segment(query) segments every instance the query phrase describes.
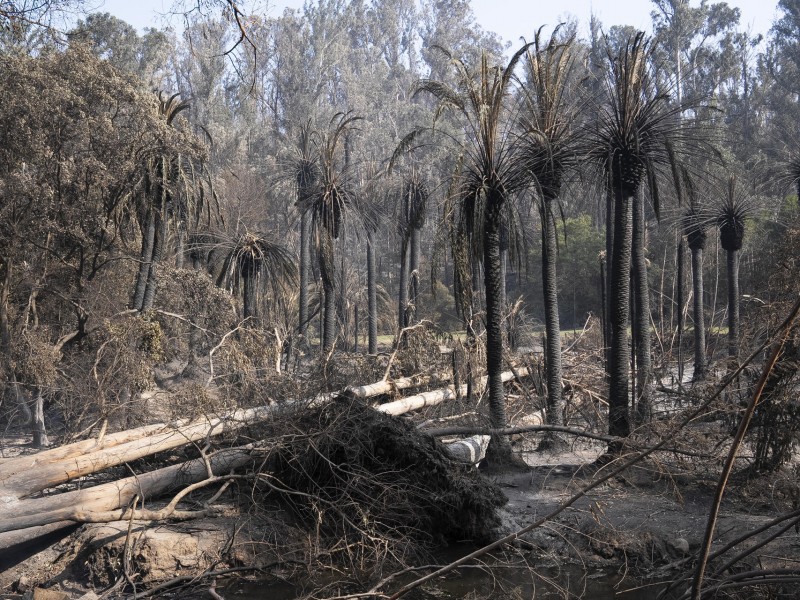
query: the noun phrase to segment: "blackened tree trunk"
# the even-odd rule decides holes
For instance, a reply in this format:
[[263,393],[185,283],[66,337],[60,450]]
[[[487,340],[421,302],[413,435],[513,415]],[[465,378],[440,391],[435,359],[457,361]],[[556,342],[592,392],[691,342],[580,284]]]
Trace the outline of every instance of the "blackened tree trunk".
[[416,321],[419,309],[419,300],[420,296],[419,291],[420,272],[419,271],[420,265],[421,243],[421,229],[417,228],[413,228],[411,232],[410,241],[409,270],[410,296],[410,307],[408,321],[412,322]]
[[147,311],[153,308],[157,284],[157,272],[158,266],[163,258],[164,250],[166,242],[168,221],[166,217],[166,203],[162,202],[161,209],[155,212],[155,237],[153,245],[153,251],[142,305],[142,311]]
[[727,257],[728,305],[728,355],[732,358],[736,358],[738,354],[739,321],[740,317],[739,296],[739,254],[738,250],[727,250]]
[[398,323],[400,331],[408,325],[408,312],[409,290],[408,282],[409,274],[409,260],[410,244],[404,241],[401,245],[400,268],[398,298]]
[[153,251],[156,235],[156,210],[152,205],[147,209],[146,225],[143,231],[142,246],[140,257],[140,261],[133,301],[132,308],[139,311],[143,310],[144,298],[153,258]]
[[677,246],[677,253],[676,257],[677,267],[676,283],[677,325],[678,365],[678,377],[679,385],[682,385],[684,368],[683,361],[683,335],[685,327],[684,316],[684,311],[686,283],[686,246],[683,235],[679,233],[679,242]]
[[694,345],[694,374],[692,378],[696,381],[701,380],[705,377],[706,371],[705,340],[704,300],[703,279],[703,244],[693,243],[690,239],[690,245],[692,265],[693,295]]
[[612,321],[610,300],[612,293],[612,280],[611,276],[614,250],[614,229],[615,207],[614,200],[615,194],[611,186],[609,186],[606,193],[606,234],[605,238],[606,254],[606,285],[605,296],[607,301],[606,308],[606,313],[604,314],[605,338],[606,344],[604,354],[605,358],[606,376],[609,376],[611,363],[610,352],[612,342],[611,319]]
[[[540,211],[542,227],[542,253],[543,297],[545,313],[546,336],[545,349],[547,364],[547,388],[546,421],[549,425],[563,425],[562,368],[560,325],[558,300],[557,263],[557,243],[555,219],[552,210],[553,199],[547,198],[540,205]],[[551,433],[543,438],[540,449],[550,449],[561,444],[559,437]]]
[[374,232],[370,229],[367,234],[367,280],[368,302],[368,353],[372,355],[377,354],[377,297],[376,266],[374,240]]
[[308,296],[309,280],[309,275],[311,266],[310,225],[310,220],[308,212],[302,212],[300,224],[300,237],[299,294],[299,334],[306,337],[308,327],[309,315],[309,300]]
[[324,303],[322,337],[322,350],[326,352],[332,348],[335,335],[336,305],[335,286],[335,269],[333,239],[329,230],[323,227],[321,232],[320,253],[320,271],[323,287]]
[[[609,434],[613,436],[626,437],[630,434],[629,395],[629,339],[628,334],[632,232],[632,203],[634,194],[626,190],[615,188],[613,246],[609,302],[609,313],[611,344],[609,352]],[[618,450],[616,443],[609,446],[611,453]]]
[[[487,204],[483,235],[483,255],[486,315],[486,344],[490,423],[492,428],[504,428],[507,424],[503,383],[501,378],[502,368],[503,347],[501,323],[502,317],[502,309],[500,305],[501,284],[500,251],[500,207],[489,197]],[[509,446],[507,438],[498,439],[501,447]]]
[[635,288],[634,299],[634,329],[636,337],[636,380],[635,384],[636,398],[636,414],[638,422],[644,422],[650,418],[651,353],[650,303],[649,298],[650,294],[647,270],[647,264],[645,248],[645,216],[643,197],[633,197],[633,224],[632,257],[633,275]]
[[256,324],[254,320],[257,316],[257,299],[258,275],[257,266],[254,260],[246,260],[241,269],[241,274],[243,290],[243,318],[247,321],[249,326]]

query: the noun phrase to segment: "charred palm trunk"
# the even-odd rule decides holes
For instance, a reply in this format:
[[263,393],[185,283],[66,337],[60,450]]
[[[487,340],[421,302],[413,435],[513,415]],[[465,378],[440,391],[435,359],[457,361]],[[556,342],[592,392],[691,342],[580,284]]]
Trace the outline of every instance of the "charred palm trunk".
[[605,253],[601,253],[599,260],[599,280],[601,304],[602,332],[604,354],[604,358],[607,366],[607,349],[609,344],[608,322],[608,297],[607,299],[608,285],[607,263]]
[[144,301],[147,284],[153,259],[153,250],[156,237],[156,209],[151,205],[147,209],[146,224],[143,233],[139,267],[133,301],[132,308],[139,311],[143,310]]
[[[501,228],[500,240],[501,274],[501,295],[500,302],[504,316],[508,311],[507,284],[507,279],[509,252],[510,245],[508,228],[505,221]],[[512,338],[510,330],[507,332],[509,340]],[[511,320],[506,321],[510,326]]]
[[611,310],[610,300],[612,293],[612,283],[611,274],[613,261],[614,247],[614,229],[615,207],[614,200],[615,194],[611,186],[609,186],[606,195],[606,234],[605,238],[606,254],[606,287],[605,292],[606,302],[606,311],[603,316],[604,320],[605,340],[606,345],[604,350],[606,377],[609,378],[611,361],[610,350],[612,345]]
[[400,330],[408,326],[408,317],[409,287],[408,283],[409,275],[409,259],[410,245],[407,240],[403,240],[401,246],[399,284],[398,297],[398,324]]
[[155,227],[155,237],[153,245],[153,252],[142,305],[142,311],[147,311],[153,308],[157,284],[157,272],[158,266],[163,258],[167,234],[167,227],[168,223],[166,215],[166,204],[162,203],[161,210],[156,212]]
[[732,359],[738,356],[738,345],[740,310],[739,303],[739,254],[738,250],[727,250],[728,308],[728,354]]
[[633,327],[636,337],[636,354],[635,358],[636,368],[636,401],[635,408],[638,422],[644,422],[650,418],[651,355],[650,357],[651,340],[649,289],[645,248],[645,215],[643,199],[634,197],[633,202],[633,226],[632,255],[633,275],[635,288],[634,299],[634,312],[635,322]]
[[728,307],[728,353],[731,358],[736,358],[738,354],[738,342],[740,309],[739,304],[739,252],[743,246],[744,230],[744,220],[733,211],[724,218],[720,227],[720,242],[727,255]]
[[[609,351],[609,434],[613,436],[626,437],[630,434],[629,397],[629,361],[630,357],[628,331],[630,292],[631,247],[632,243],[632,204],[634,193],[620,187],[615,188],[613,245],[609,301],[609,314],[611,345]],[[614,453],[619,449],[617,444],[610,444],[609,450]]]
[[335,268],[333,244],[333,239],[330,232],[326,227],[321,230],[320,257],[320,274],[322,279],[324,300],[322,336],[322,349],[326,352],[332,348],[335,335],[336,307],[335,284]]
[[308,212],[302,212],[300,224],[300,236],[299,293],[299,332],[301,336],[306,336],[308,327],[309,317],[309,278],[311,263],[310,236],[310,218]]
[[[552,199],[546,198],[540,206],[542,229],[542,253],[543,297],[545,312],[546,335],[545,348],[547,364],[547,389],[546,422],[550,425],[563,425],[563,413],[561,343],[558,298],[557,265],[557,242],[555,221],[552,210]],[[548,449],[559,444],[560,440],[554,433],[545,436],[540,445],[540,449]]]
[[377,297],[376,266],[374,242],[374,232],[370,229],[367,234],[367,281],[368,303],[368,353],[372,355],[377,354]]
[[693,295],[694,343],[694,374],[693,379],[697,381],[705,378],[706,370],[705,337],[703,271],[703,251],[706,240],[706,233],[699,225],[687,233],[689,247],[691,252],[692,268]]
[[243,318],[247,321],[250,326],[253,326],[257,317],[257,302],[258,274],[257,263],[249,257],[244,259],[244,263],[241,269],[241,274],[243,289]]
[[[498,198],[488,198],[483,235],[483,255],[486,310],[486,344],[490,423],[492,428],[504,428],[507,424],[503,383],[501,378],[503,349],[501,322],[502,316],[502,309],[500,305],[501,284],[500,251],[500,203]],[[501,447],[509,447],[508,438],[497,439]]]
[[413,323],[418,319],[419,301],[420,262],[421,246],[421,229],[415,227],[411,230],[409,265],[410,301],[410,305],[408,321]]
[[683,335],[685,327],[684,311],[686,282],[686,246],[683,235],[679,234],[680,239],[677,248],[677,253],[676,257],[677,267],[676,283],[677,291],[676,295],[677,313],[677,334],[678,356],[678,377],[679,385],[682,385],[684,368],[683,359]]

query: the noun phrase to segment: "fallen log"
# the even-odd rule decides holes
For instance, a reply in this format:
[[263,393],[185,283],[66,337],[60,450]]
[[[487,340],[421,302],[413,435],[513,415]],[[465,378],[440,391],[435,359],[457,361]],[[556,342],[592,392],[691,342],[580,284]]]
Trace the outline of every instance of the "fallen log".
[[[450,386],[401,399],[376,406],[375,409],[383,413],[396,416],[402,414],[428,406],[433,406],[441,403],[467,394],[467,384],[460,386],[458,395],[454,386]],[[488,380],[488,376],[482,376],[475,387],[477,391],[482,391],[485,387]],[[506,371],[501,374],[502,382],[508,382],[515,378],[514,372]],[[528,369],[524,367],[516,370],[518,377],[524,377],[528,375]]]
[[11,498],[22,498],[77,478],[144,457],[238,429],[250,424],[267,419],[275,413],[275,405],[243,410],[238,410],[220,417],[201,420],[177,427],[161,426],[161,432],[139,437],[132,440],[75,456],[69,455],[65,458],[47,460],[48,452],[23,456],[4,464],[0,473],[1,501]]
[[252,446],[222,450],[204,459],[200,458],[92,487],[39,498],[22,500],[6,499],[0,506],[0,533],[27,529],[64,521],[83,522],[92,520],[92,515],[127,508],[136,496],[148,501],[172,490],[201,481],[211,476],[223,475],[254,460]]
[[384,380],[360,386],[351,386],[346,389],[344,393],[357,398],[364,399],[380,395],[391,393],[395,391],[419,387],[435,382],[443,382],[450,381],[452,376],[448,374],[439,374],[437,375],[420,375],[392,380]]

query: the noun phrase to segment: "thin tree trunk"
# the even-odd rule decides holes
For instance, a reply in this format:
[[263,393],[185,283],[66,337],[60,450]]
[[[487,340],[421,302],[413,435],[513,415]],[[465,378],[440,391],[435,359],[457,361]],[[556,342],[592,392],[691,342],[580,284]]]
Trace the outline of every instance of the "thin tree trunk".
[[676,262],[677,262],[676,302],[677,314],[677,334],[678,356],[678,380],[680,386],[683,382],[684,365],[683,362],[683,335],[685,327],[685,315],[684,306],[686,303],[685,295],[686,285],[686,245],[682,234],[679,234],[679,242],[677,246]]
[[737,358],[739,349],[738,343],[740,311],[739,302],[739,252],[736,250],[729,250],[727,254],[728,306],[728,353],[731,358]]
[[301,216],[300,227],[300,248],[299,283],[300,287],[299,292],[299,332],[301,336],[306,336],[307,332],[309,317],[309,301],[308,296],[310,265],[311,267],[310,236],[310,220],[308,215],[305,211]]
[[359,350],[359,308],[358,304],[354,304],[354,345],[353,352],[358,354]]
[[[611,345],[609,353],[609,434],[618,437],[626,437],[630,434],[629,397],[629,343],[628,334],[632,229],[632,195],[618,188],[615,192],[615,211],[611,276],[609,302]],[[609,452],[616,452],[619,448],[614,444],[610,444]]]
[[255,320],[258,314],[257,307],[257,303],[258,293],[257,295],[258,274],[256,265],[254,261],[248,260],[242,267],[241,273],[243,288],[243,318],[248,322],[248,326],[255,326]]
[[704,300],[703,281],[703,252],[702,248],[691,248],[692,262],[693,292],[694,346],[694,381],[701,380],[705,377],[706,369],[705,342]]
[[[543,297],[545,313],[546,336],[545,349],[547,364],[547,396],[546,411],[547,423],[551,425],[563,425],[562,368],[560,325],[558,300],[556,223],[552,212],[552,199],[545,199],[541,205]],[[549,449],[559,445],[561,441],[556,433],[552,432],[545,435],[539,447],[541,449]]]
[[333,240],[329,231],[323,228],[320,252],[320,270],[323,286],[324,302],[322,338],[321,343],[323,352],[329,351],[333,346],[336,329],[335,325],[336,317],[335,270]]
[[168,221],[166,217],[166,202],[162,202],[161,211],[156,211],[155,220],[155,237],[153,245],[153,251],[142,305],[142,311],[151,310],[153,307],[157,284],[156,276],[158,265],[162,260],[166,242]]
[[419,287],[420,273],[421,233],[420,229],[414,228],[411,233],[410,246],[409,269],[410,295],[410,307],[409,324],[414,322],[418,319],[419,309]]
[[46,430],[44,418],[44,410],[43,406],[44,400],[41,390],[37,390],[36,398],[34,402],[33,423],[33,446],[38,449],[45,448],[50,445]]
[[404,241],[401,245],[400,268],[398,296],[398,321],[399,331],[408,326],[407,318],[408,316],[408,287],[409,265],[409,258],[410,244]]
[[375,255],[374,240],[374,233],[371,229],[367,234],[367,277],[368,299],[368,353],[374,356],[377,352],[377,292]]
[[633,221],[632,260],[635,289],[634,298],[635,307],[636,361],[636,400],[635,407],[638,422],[646,422],[650,416],[651,352],[651,330],[650,295],[645,247],[645,232],[646,224],[643,198],[636,196],[633,200]]
[[146,224],[145,230],[143,231],[142,246],[139,269],[137,277],[132,308],[141,311],[143,309],[145,293],[153,259],[153,251],[156,233],[156,219],[154,207],[150,206],[147,211]]
[[612,331],[611,324],[612,320],[610,300],[613,294],[612,285],[612,273],[614,253],[614,229],[615,207],[614,199],[615,195],[613,189],[609,186],[606,196],[606,235],[605,239],[606,253],[606,287],[607,311],[604,315],[605,335],[606,344],[604,353],[606,377],[609,377],[611,361]]

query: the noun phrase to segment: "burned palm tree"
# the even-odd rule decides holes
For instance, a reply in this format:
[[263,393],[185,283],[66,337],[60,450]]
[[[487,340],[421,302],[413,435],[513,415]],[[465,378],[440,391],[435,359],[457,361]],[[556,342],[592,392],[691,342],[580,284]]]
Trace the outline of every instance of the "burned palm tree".
[[[578,147],[581,133],[579,126],[580,103],[573,87],[578,58],[573,37],[559,42],[557,27],[546,44],[541,41],[541,29],[537,32],[532,46],[526,53],[527,80],[522,93],[525,99],[521,117],[522,145],[520,166],[532,181],[541,221],[542,249],[542,286],[545,312],[547,375],[547,424],[563,426],[562,369],[557,274],[557,253],[556,212],[563,181],[579,165]],[[553,434],[545,437],[540,447],[547,448],[555,445],[561,440]]]
[[[444,52],[455,72],[458,84],[454,87],[436,80],[422,80],[417,91],[431,94],[438,102],[436,116],[445,111],[452,112],[464,134],[459,143],[462,157],[455,184],[451,186],[459,227],[470,244],[474,265],[482,259],[486,305],[486,348],[490,419],[492,427],[501,428],[507,424],[504,389],[501,378],[503,349],[502,330],[501,281],[502,273],[500,253],[503,212],[525,184],[518,165],[512,133],[514,110],[512,88],[514,71],[528,48],[527,44],[514,54],[505,67],[491,67],[487,55],[482,55],[476,71],[448,52]],[[498,439],[500,449],[506,456],[510,449],[507,439]]]
[[611,281],[609,299],[610,343],[608,372],[609,378],[609,434],[625,437],[630,433],[629,394],[629,343],[628,330],[632,257],[640,293],[636,295],[643,304],[637,307],[634,328],[642,337],[639,344],[637,390],[638,402],[645,402],[649,379],[650,331],[646,263],[643,259],[643,246],[633,250],[634,203],[644,203],[641,194],[642,183],[647,182],[654,204],[658,209],[658,190],[655,177],[660,168],[669,164],[669,143],[684,132],[677,118],[681,108],[670,104],[668,95],[657,91],[649,63],[653,52],[650,41],[640,32],[630,38],[618,55],[610,58],[610,67],[606,83],[606,101],[600,108],[595,128],[590,133],[591,139],[590,154],[603,170],[602,180],[608,184],[613,195],[614,217],[612,250],[610,269]]
[[752,205],[736,184],[736,178],[732,175],[729,180],[724,200],[717,208],[717,223],[720,233],[720,243],[726,254],[728,293],[728,355],[732,358],[737,358],[739,349],[738,341],[739,331],[739,252],[743,245],[745,230],[745,223],[750,214]]
[[[141,225],[142,237],[140,264],[133,296],[132,308],[142,311],[152,309],[156,290],[156,271],[165,254],[170,222],[174,223],[177,235],[176,267],[182,268],[184,259],[187,225],[191,222],[197,225],[205,213],[207,221],[211,220],[212,207],[217,209],[217,198],[210,176],[206,170],[200,152],[193,155],[156,152],[146,159],[143,178],[142,203],[139,220]],[[167,127],[164,135],[180,135],[175,126],[175,118],[190,107],[189,101],[179,99],[177,93],[166,99],[160,91],[159,96],[159,112]]]
[[309,283],[311,268],[311,216],[307,209],[311,204],[309,200],[319,176],[319,159],[317,148],[313,142],[313,129],[311,119],[300,126],[296,146],[287,168],[287,175],[292,181],[295,187],[296,199],[296,205],[300,210],[299,294],[298,331],[302,336],[306,336],[309,320]]
[[400,212],[398,222],[401,243],[400,254],[399,301],[398,321],[400,330],[409,325],[418,309],[419,295],[419,268],[421,248],[421,232],[425,222],[425,215],[429,194],[428,189],[420,174],[413,169],[403,183],[400,197],[397,203]]
[[313,134],[310,140],[319,159],[319,168],[316,180],[307,193],[298,203],[300,212],[309,214],[311,235],[317,257],[324,295],[322,336],[321,345],[324,352],[332,348],[335,336],[335,325],[336,315],[334,241],[339,238],[347,212],[358,213],[353,170],[346,156],[346,138],[361,118],[349,113],[336,113],[332,119],[328,131]]
[[694,361],[693,381],[699,381],[705,378],[707,368],[706,349],[706,333],[704,307],[703,254],[707,241],[707,230],[709,226],[709,218],[697,200],[693,198],[692,204],[685,214],[683,226],[691,256],[691,264],[693,303]]
[[283,284],[292,281],[296,276],[296,268],[291,255],[283,246],[273,242],[262,232],[245,232],[232,241],[226,254],[217,282],[219,286],[241,291],[243,302],[243,318],[251,325],[256,322],[259,316],[259,301],[264,291],[269,290],[277,297]]

